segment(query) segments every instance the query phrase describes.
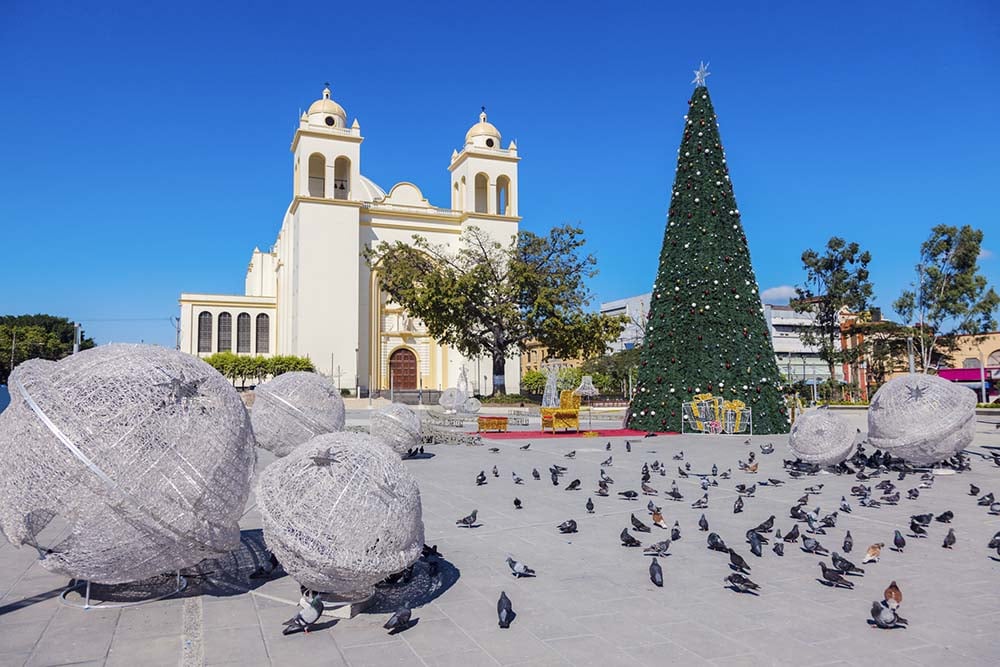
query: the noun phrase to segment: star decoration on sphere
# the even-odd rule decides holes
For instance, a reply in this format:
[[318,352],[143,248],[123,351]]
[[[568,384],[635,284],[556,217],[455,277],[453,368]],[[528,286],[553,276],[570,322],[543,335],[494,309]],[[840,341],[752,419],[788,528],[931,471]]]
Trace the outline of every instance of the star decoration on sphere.
[[706,85],[706,78],[711,74],[708,70],[708,64],[701,62],[698,70],[694,70],[695,77],[692,83],[699,87]]
[[342,463],[337,457],[337,454],[329,448],[326,451],[310,457],[316,467],[328,467],[335,463]]
[[155,384],[154,386],[161,387],[166,387],[168,391],[168,395],[165,399],[161,401],[160,407],[165,407],[169,405],[182,405],[186,406],[189,400],[199,397],[199,388],[201,384],[205,382],[206,378],[202,378],[188,379],[182,371],[179,377],[173,377],[165,382]]
[[918,384],[917,386],[908,386],[906,387],[908,394],[908,400],[911,402],[915,402],[921,400],[927,390],[927,386]]

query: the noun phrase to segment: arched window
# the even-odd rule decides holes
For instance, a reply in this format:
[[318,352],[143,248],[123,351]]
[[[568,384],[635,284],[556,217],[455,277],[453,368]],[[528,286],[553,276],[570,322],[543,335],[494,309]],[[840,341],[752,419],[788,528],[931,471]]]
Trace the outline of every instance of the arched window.
[[269,315],[261,313],[256,316],[256,354],[269,354]]
[[452,209],[459,210],[461,209],[459,190],[459,184],[457,180],[454,184],[452,199]]
[[219,313],[218,320],[218,335],[217,352],[231,351],[232,347],[232,321],[231,314],[227,312]]
[[987,362],[987,366],[992,367],[1000,367],[1000,348],[990,354]]
[[510,179],[506,176],[501,176],[497,179],[496,188],[496,215],[511,216],[510,207]]
[[211,353],[212,349],[212,315],[207,311],[202,311],[198,317],[198,353]]
[[466,210],[467,204],[466,194],[467,190],[466,183],[466,177],[463,175],[460,181],[459,198],[460,202],[457,208],[460,210]]
[[487,175],[483,173],[478,173],[475,178],[475,212],[480,213],[486,213],[488,204],[488,179]]
[[334,170],[334,198],[339,199],[348,199],[350,192],[350,160],[346,157],[342,156],[335,159]]
[[240,313],[237,318],[237,353],[244,353],[249,354],[251,351],[251,316],[247,313]]
[[309,182],[308,180],[309,195],[313,197],[325,198],[325,172],[326,168],[325,157],[321,154],[315,153],[309,156]]
[[980,360],[976,358],[969,357],[964,359],[962,366],[964,368],[980,368]]

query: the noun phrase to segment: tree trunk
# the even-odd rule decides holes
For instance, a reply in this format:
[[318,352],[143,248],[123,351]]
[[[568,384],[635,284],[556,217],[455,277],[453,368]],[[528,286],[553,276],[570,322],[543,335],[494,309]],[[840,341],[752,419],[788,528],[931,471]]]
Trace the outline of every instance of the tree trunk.
[[493,395],[500,396],[506,395],[505,378],[505,363],[506,359],[503,355],[493,354]]

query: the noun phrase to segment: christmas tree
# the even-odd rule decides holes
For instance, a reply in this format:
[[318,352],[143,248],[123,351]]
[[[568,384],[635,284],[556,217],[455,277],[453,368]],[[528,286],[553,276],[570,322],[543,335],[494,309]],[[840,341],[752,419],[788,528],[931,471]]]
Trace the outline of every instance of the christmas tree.
[[651,431],[681,430],[682,402],[690,402],[695,395],[710,393],[727,401],[741,401],[752,410],[753,433],[787,433],[788,423],[780,391],[780,378],[725,157],[713,106],[704,80],[707,75],[704,65],[697,71],[680,146],[667,223],[640,358],[636,391],[630,406],[629,427]]

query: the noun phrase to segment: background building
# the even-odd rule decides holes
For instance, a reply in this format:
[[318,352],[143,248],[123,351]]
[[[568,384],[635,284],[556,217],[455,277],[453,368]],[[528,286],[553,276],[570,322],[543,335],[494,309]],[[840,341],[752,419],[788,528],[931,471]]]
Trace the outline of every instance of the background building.
[[831,377],[827,363],[820,358],[818,346],[808,345],[802,341],[802,334],[806,329],[817,329],[815,312],[796,312],[792,306],[769,304],[764,303],[764,313],[779,369],[791,382],[811,380],[825,380]]
[[600,307],[600,314],[612,316],[626,315],[629,319],[618,339],[609,345],[608,349],[610,353],[633,348],[641,345],[643,340],[645,325],[649,312],[651,292],[639,295],[602,303]]
[[[515,142],[502,149],[500,133],[483,112],[466,134],[463,148],[452,152],[449,168],[451,200],[450,208],[432,206],[416,185],[402,181],[387,192],[361,173],[362,135],[356,118],[349,126],[346,110],[331,98],[328,87],[301,117],[291,145],[293,195],[274,244],[268,252],[254,248],[247,270],[244,296],[182,292],[180,348],[192,354],[207,355],[227,349],[239,354],[290,354],[308,357],[319,371],[336,379],[344,387],[376,391],[435,390],[455,385],[463,365],[471,378],[477,367],[492,368],[491,359],[469,359],[431,339],[424,325],[390,301],[380,288],[377,269],[370,272],[361,251],[385,241],[411,243],[417,233],[433,244],[457,249],[459,234],[473,224],[503,243],[512,243],[518,232],[518,158]],[[508,391],[517,392],[520,374],[518,359],[511,359],[505,368]]]

